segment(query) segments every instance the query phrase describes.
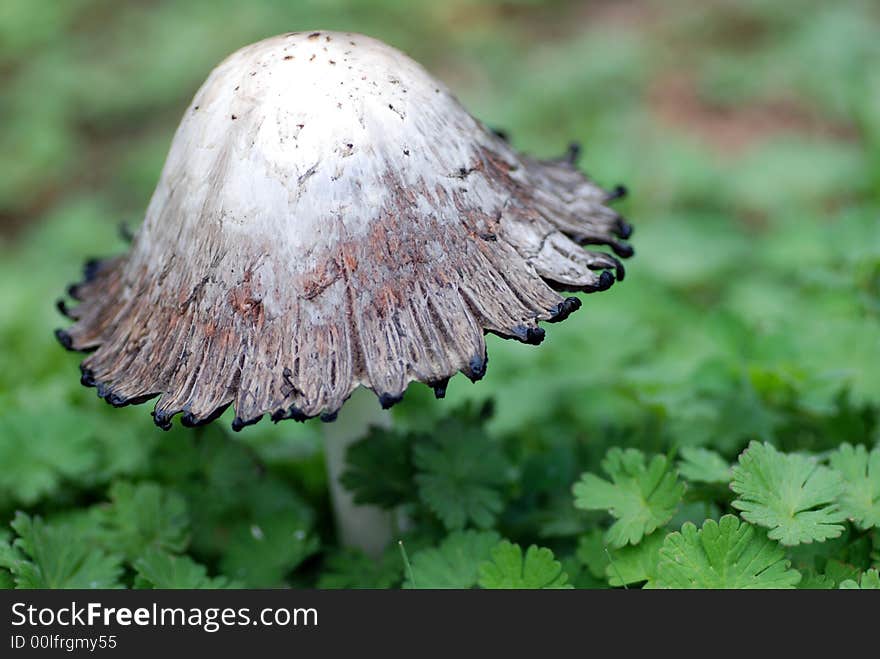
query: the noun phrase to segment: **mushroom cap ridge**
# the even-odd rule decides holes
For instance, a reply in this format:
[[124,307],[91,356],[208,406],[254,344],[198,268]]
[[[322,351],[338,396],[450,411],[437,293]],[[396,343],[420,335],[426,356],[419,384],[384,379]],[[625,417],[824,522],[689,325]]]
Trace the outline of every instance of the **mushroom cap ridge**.
[[160,396],[152,416],[165,429],[179,412],[185,425],[207,423],[233,403],[236,430],[270,413],[273,419],[332,418],[357,386],[371,387],[385,407],[400,399],[410,381],[426,382],[441,396],[450,377],[459,371],[477,381],[486,369],[485,331],[533,344],[544,338],[537,321],[559,321],[581,305],[577,298],[562,298],[557,290],[599,292],[624,275],[616,257],[582,245],[607,245],[621,257],[631,256],[629,225],[606,205],[623,191],[604,191],[575,168],[574,156],[546,162],[523,156],[465,111],[449,90],[404,54],[376,40],[357,34],[316,31],[281,35],[241,48],[216,67],[196,94],[177,131],[143,223],[126,255],[87,264],[85,279],[68,290],[80,304],[62,311],[76,322],[56,335],[66,348],[92,352],[82,363],[82,381],[115,406],[139,403]]

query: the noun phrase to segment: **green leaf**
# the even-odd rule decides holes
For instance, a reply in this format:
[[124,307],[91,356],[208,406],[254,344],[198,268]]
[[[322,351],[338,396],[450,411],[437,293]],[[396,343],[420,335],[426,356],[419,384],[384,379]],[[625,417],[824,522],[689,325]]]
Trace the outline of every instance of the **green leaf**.
[[838,586],[845,581],[858,579],[862,571],[857,567],[851,564],[841,560],[834,558],[828,560],[825,565],[824,575]]
[[748,521],[770,529],[769,537],[787,545],[794,545],[838,537],[845,530],[841,523],[846,517],[834,502],[842,491],[843,483],[840,474],[819,464],[816,459],[800,455],[788,455],[778,452],[771,444],[754,442],[739,456],[739,463],[735,468],[731,488],[741,497],[731,504],[741,511],[742,517]]
[[433,437],[417,443],[414,450],[414,463],[417,469],[416,481],[421,501],[440,518],[446,528],[450,530],[460,529],[471,523],[481,528],[491,527],[503,506],[503,500],[497,488],[506,481],[509,466],[506,458],[496,444],[482,430],[482,425],[467,418],[459,419],[447,419],[439,425]]
[[224,577],[211,578],[207,576],[207,569],[186,556],[175,556],[155,547],[151,547],[144,552],[141,557],[134,562],[134,567],[136,571],[135,588],[172,589],[217,589],[235,587]]
[[713,484],[726,484],[730,482],[732,473],[730,464],[716,452],[700,447],[684,446],[680,451],[683,459],[678,462],[678,471],[683,478],[689,481]]
[[0,589],[12,589],[14,586],[14,581],[10,570],[17,559],[16,552],[9,543],[8,538],[8,533],[4,530],[0,530]]
[[491,551],[501,540],[499,534],[493,531],[483,531],[467,530],[453,532],[436,548],[424,549],[413,554],[411,561],[413,581],[407,580],[403,587],[425,589],[471,589],[477,584],[480,565],[490,558]]
[[492,589],[559,589],[572,588],[567,583],[568,577],[550,550],[533,545],[529,547],[524,556],[521,547],[504,539],[491,550],[491,559],[480,566],[478,582],[481,588]]
[[607,589],[608,585],[604,578],[604,573],[601,578],[595,577],[585,565],[574,555],[569,554],[568,556],[559,558],[563,570],[568,576],[568,584],[575,589]]
[[0,590],[6,590],[14,588],[14,580],[12,574],[7,569],[0,568]]
[[119,581],[122,571],[120,556],[106,553],[80,538],[63,526],[45,524],[39,517],[32,518],[22,513],[18,513],[11,525],[18,535],[12,546],[12,552],[4,551],[1,559],[13,575],[17,588],[28,589],[104,589],[122,587]]
[[401,582],[403,569],[400,554],[396,546],[385,551],[378,559],[374,559],[360,550],[350,549],[339,550],[329,555],[325,563],[316,587],[330,589],[347,589],[351,588],[368,589],[386,589],[396,586]]
[[111,505],[99,510],[99,517],[106,528],[108,536],[106,542],[132,561],[149,549],[157,549],[172,553],[182,552],[188,544],[188,517],[186,503],[180,495],[166,490],[154,483],[140,483],[136,485],[126,482],[117,482],[110,489]]
[[14,561],[18,559],[17,554],[10,543],[10,542],[4,529],[3,531],[0,531],[0,567],[10,568]]
[[603,470],[611,478],[611,482],[589,473],[583,474],[579,482],[573,486],[576,507],[587,510],[606,510],[618,520],[611,526],[606,535],[607,540],[612,547],[621,547],[627,544],[635,544],[671,519],[676,510],[685,490],[684,484],[678,481],[676,473],[665,456],[655,455],[646,467],[645,456],[640,450],[611,448],[602,463]]
[[285,585],[285,578],[307,558],[319,550],[320,543],[309,527],[297,516],[281,512],[249,524],[244,522],[231,529],[229,546],[220,564],[223,573],[251,588],[269,588]]
[[611,562],[606,561],[605,575],[608,581],[609,585],[617,587],[646,582],[648,587],[652,587],[657,577],[660,551],[667,533],[661,531],[657,531],[642,539],[640,543],[634,546],[630,545],[610,552],[611,556]]
[[346,455],[346,469],[340,479],[345,488],[352,492],[354,501],[359,504],[370,504],[389,509],[414,500],[414,468],[411,461],[410,438],[406,435],[389,430],[373,427],[365,438],[349,446]]
[[576,553],[576,557],[589,571],[592,576],[598,579],[604,579],[605,573],[605,569],[609,562],[606,550],[607,545],[604,539],[604,532],[599,529],[594,529],[589,532],[579,537]]
[[[4,467],[0,472],[0,495],[27,504],[32,504],[42,498],[55,494],[66,479],[86,479],[90,473],[97,470],[99,458],[93,438],[92,425],[87,415],[62,401],[53,406],[51,415],[44,408],[34,409],[25,408],[3,401],[0,423],[4,430],[0,447],[0,463]],[[56,396],[57,392],[32,391],[35,400],[47,395]]]
[[659,588],[732,589],[744,589],[793,588],[801,579],[800,573],[792,569],[781,546],[769,539],[764,532],[730,515],[726,515],[718,522],[707,520],[699,531],[692,523],[683,524],[681,531],[669,534],[661,547],[655,586]]
[[836,588],[836,584],[834,580],[826,575],[820,574],[812,569],[805,572],[801,572],[802,576],[802,580],[798,583],[797,588],[803,590],[827,590]]
[[863,589],[880,590],[880,572],[876,569],[871,569],[864,572],[858,582],[852,579],[844,580],[839,587],[841,589]]
[[870,535],[861,534],[855,528],[849,528],[839,537],[819,543],[813,543],[794,546],[788,549],[788,555],[791,559],[795,568],[802,571],[813,569],[827,575],[830,571],[829,565],[838,562],[845,565],[849,565],[857,571],[871,566],[871,555],[872,545]]
[[840,507],[843,514],[861,529],[880,527],[880,448],[875,448],[869,453],[865,447],[860,445],[855,447],[845,443],[829,456],[831,467],[839,472],[844,479],[843,491],[839,499]]

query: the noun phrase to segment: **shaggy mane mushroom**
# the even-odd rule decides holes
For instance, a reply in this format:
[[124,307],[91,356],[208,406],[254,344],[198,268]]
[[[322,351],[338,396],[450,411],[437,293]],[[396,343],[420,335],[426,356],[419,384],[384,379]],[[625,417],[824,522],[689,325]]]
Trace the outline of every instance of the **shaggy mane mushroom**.
[[88,263],[83,280],[68,291],[80,303],[64,311],[76,322],[56,334],[65,348],[91,352],[82,363],[82,381],[112,405],[123,406],[159,397],[152,416],[166,430],[177,413],[185,426],[208,423],[233,404],[237,430],[269,414],[274,419],[333,418],[358,385],[373,390],[384,408],[400,400],[411,381],[427,382],[441,398],[451,377],[460,371],[473,381],[484,377],[487,361],[484,332],[537,345],[545,334],[538,322],[560,322],[581,305],[577,298],[560,296],[559,291],[601,292],[625,275],[620,261],[600,245],[621,257],[631,256],[629,224],[606,205],[624,191],[604,191],[575,168],[576,148],[560,160],[540,161],[515,152],[505,140],[468,114],[445,86],[400,51],[362,35],[321,31],[284,34],[240,49],[210,73],[181,120],[145,219],[126,255]]

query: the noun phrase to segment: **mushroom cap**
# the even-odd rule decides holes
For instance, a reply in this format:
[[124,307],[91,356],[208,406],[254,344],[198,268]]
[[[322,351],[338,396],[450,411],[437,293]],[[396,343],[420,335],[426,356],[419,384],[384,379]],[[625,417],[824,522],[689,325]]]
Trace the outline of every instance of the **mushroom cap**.
[[215,68],[197,93],[180,124],[143,223],[126,255],[88,263],[84,280],[69,289],[79,304],[63,311],[76,323],[56,334],[67,348],[92,352],[82,363],[82,381],[115,406],[139,403],[159,395],[153,417],[165,429],[177,413],[186,426],[209,422],[234,403],[236,430],[270,413],[273,419],[332,418],[357,386],[372,388],[385,408],[400,399],[410,381],[426,382],[442,397],[449,378],[459,371],[475,381],[486,371],[485,331],[535,344],[544,337],[538,321],[560,321],[581,304],[577,298],[562,298],[557,290],[599,292],[624,275],[621,263],[608,252],[582,249],[584,244],[607,245],[620,256],[630,256],[629,225],[605,204],[621,193],[602,190],[576,169],[572,157],[545,162],[517,154],[504,139],[468,114],[446,87],[405,54],[363,35],[317,31],[280,35],[240,49]]

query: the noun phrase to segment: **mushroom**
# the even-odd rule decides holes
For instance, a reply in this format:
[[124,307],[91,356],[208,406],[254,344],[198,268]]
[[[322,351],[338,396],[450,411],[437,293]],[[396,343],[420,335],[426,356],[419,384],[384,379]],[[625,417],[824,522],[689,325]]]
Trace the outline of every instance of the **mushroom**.
[[263,418],[331,421],[358,386],[373,390],[383,410],[400,401],[410,381],[425,382],[442,399],[450,378],[459,372],[476,382],[487,372],[485,332],[537,345],[545,336],[538,322],[560,322],[581,305],[579,298],[561,296],[559,291],[601,292],[625,275],[618,257],[631,257],[630,226],[607,205],[625,191],[601,189],[576,168],[577,147],[558,160],[538,160],[515,152],[503,137],[469,115],[448,89],[410,58],[382,42],[357,34],[318,31],[283,34],[239,49],[217,66],[195,95],[178,128],[144,220],[127,254],[87,263],[84,280],[68,289],[77,306],[59,306],[75,323],[55,333],[65,348],[92,353],[81,363],[82,382],[115,407],[159,398],[152,413],[155,423],[166,430],[177,413],[185,427],[208,423],[233,404],[235,431]]

